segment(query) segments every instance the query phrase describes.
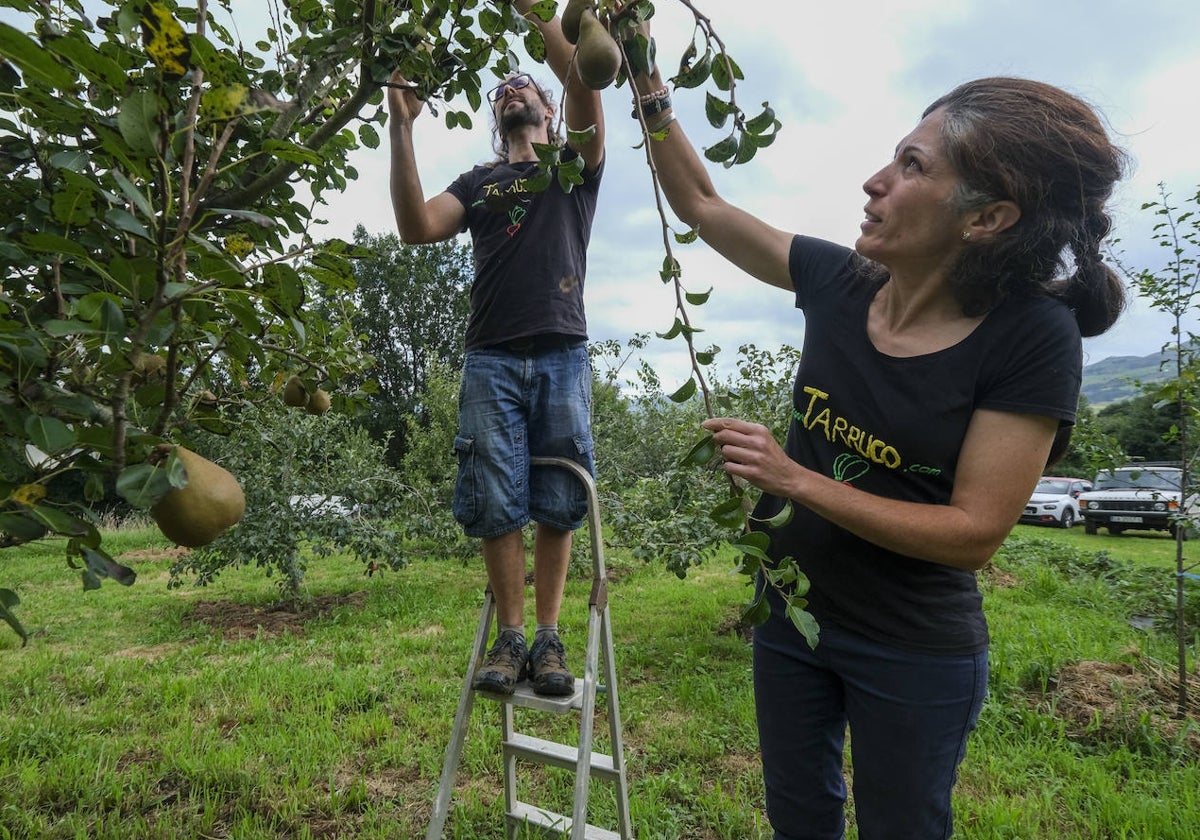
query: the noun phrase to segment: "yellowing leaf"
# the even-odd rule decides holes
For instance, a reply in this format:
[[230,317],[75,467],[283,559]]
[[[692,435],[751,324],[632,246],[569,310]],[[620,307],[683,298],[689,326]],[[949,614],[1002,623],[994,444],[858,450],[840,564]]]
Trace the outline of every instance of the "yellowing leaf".
[[151,2],[144,5],[140,12],[140,19],[143,35],[143,44],[151,61],[158,66],[166,78],[178,78],[183,76],[190,67],[191,51],[189,36],[164,4]]
[[204,120],[219,121],[226,121],[252,110],[248,102],[250,90],[246,85],[235,85],[216,86],[204,92],[201,99],[200,115]]
[[15,489],[9,498],[16,503],[31,507],[43,499],[46,495],[46,489],[43,485],[37,484],[26,484]]

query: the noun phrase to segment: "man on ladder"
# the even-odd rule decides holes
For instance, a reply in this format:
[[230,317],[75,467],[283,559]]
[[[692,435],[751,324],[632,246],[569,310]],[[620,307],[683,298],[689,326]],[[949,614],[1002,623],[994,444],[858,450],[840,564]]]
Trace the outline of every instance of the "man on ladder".
[[[474,678],[474,688],[508,696],[526,675],[538,695],[570,696],[576,687],[558,631],[558,618],[570,556],[572,532],[580,527],[588,509],[585,487],[564,469],[530,468],[533,456],[568,458],[595,474],[590,423],[591,379],[583,298],[586,255],[604,161],[604,126],[600,94],[585,85],[571,65],[573,49],[562,34],[558,16],[547,22],[530,13],[534,0],[513,0],[513,7],[539,28],[546,45],[547,61],[564,87],[565,124],[572,130],[596,128],[586,141],[565,143],[557,135],[554,99],[525,73],[510,75],[491,91],[496,160],[461,174],[443,193],[424,199],[413,150],[412,126],[423,105],[409,88],[389,86],[392,201],[401,240],[411,245],[441,241],[470,230],[475,262],[455,447],[460,462],[452,511],[468,536],[481,538],[485,566],[497,609],[497,637]],[[543,192],[525,189],[538,164],[534,143],[562,145],[561,162],[583,159],[583,183],[564,193],[555,178]],[[524,596],[526,567],[523,527],[535,521],[534,581],[537,630],[531,647],[526,642]]]

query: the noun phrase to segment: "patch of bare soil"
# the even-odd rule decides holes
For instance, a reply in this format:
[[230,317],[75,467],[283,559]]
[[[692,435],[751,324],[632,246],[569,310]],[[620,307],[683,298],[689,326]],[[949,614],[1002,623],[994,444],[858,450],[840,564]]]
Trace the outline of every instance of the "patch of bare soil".
[[180,546],[175,546],[170,548],[155,548],[125,552],[115,559],[119,561],[126,560],[137,560],[152,561],[165,559],[174,561],[190,553],[191,549]]
[[326,617],[337,607],[359,607],[366,601],[367,593],[361,591],[345,595],[323,595],[297,604],[286,602],[269,605],[242,604],[224,601],[198,601],[191,614],[183,618],[183,625],[200,624],[220,631],[225,639],[229,641],[286,634],[301,636],[308,622]]
[[1013,574],[997,567],[990,563],[979,571],[979,576],[985,584],[997,589],[1003,589],[1012,588],[1020,584],[1020,579]]
[[1049,689],[1038,705],[1048,702],[1053,713],[1066,722],[1071,737],[1085,741],[1108,741],[1119,739],[1134,745],[1144,740],[1149,730],[1160,737],[1176,743],[1190,755],[1200,757],[1200,677],[1189,675],[1188,702],[1181,716],[1179,702],[1178,671],[1137,658],[1133,663],[1082,661],[1065,668],[1057,674]]

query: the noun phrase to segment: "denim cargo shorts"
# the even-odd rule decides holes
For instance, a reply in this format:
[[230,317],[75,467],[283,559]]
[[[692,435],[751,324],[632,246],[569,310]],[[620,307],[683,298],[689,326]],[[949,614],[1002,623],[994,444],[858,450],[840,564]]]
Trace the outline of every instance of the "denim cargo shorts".
[[578,529],[587,513],[587,490],[578,477],[566,469],[553,466],[530,467],[532,456],[555,456],[574,460],[594,475],[593,442],[590,427],[592,373],[585,340],[574,340],[526,353],[490,348],[467,351],[459,393],[459,431],[454,443],[459,464],[452,512],[468,536],[479,538],[496,537],[524,527],[530,520],[564,530]]

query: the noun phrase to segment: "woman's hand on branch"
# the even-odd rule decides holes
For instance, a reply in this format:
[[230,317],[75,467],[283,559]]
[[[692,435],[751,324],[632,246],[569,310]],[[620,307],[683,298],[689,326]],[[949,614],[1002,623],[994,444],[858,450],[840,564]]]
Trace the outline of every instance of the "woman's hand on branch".
[[712,434],[724,461],[724,470],[732,476],[741,478],[767,493],[787,498],[793,498],[797,475],[803,469],[785,453],[768,428],[762,425],[728,417],[716,417],[705,420],[701,425]]

